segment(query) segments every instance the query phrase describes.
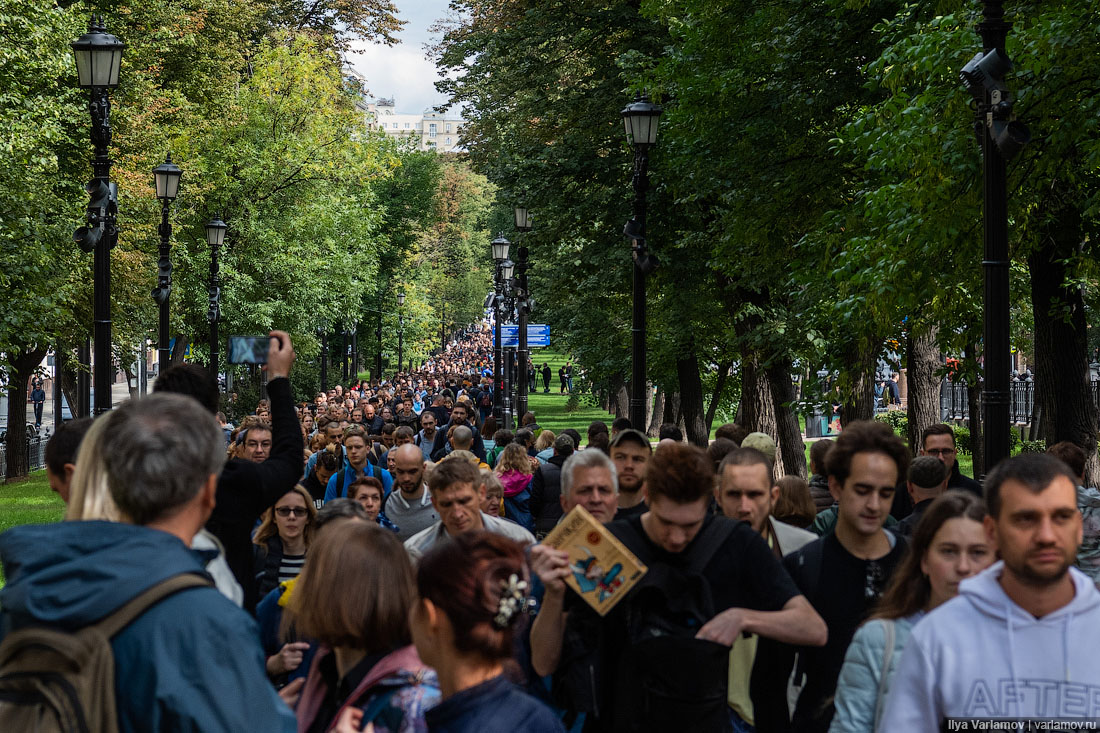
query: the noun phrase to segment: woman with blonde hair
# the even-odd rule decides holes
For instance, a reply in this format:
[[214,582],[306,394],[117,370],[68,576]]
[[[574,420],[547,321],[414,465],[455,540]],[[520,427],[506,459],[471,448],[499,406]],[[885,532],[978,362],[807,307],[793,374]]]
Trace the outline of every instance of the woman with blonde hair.
[[536,457],[540,463],[546,463],[553,455],[553,445],[556,435],[551,431],[547,429],[543,429],[536,438],[535,445]]
[[110,495],[105,467],[100,457],[102,453],[100,447],[104,439],[107,421],[96,419],[85,434],[78,451],[65,516],[65,520],[103,520],[119,522],[125,521]]
[[317,510],[310,492],[300,485],[296,485],[278,499],[273,507],[265,512],[260,526],[253,538],[254,550],[254,574],[258,598],[262,598],[281,583],[298,576],[302,569],[312,537]]
[[504,507],[505,515],[529,531],[534,532],[534,521],[529,507],[530,495],[529,487],[534,473],[530,459],[523,445],[511,442],[501,453],[493,472],[499,477],[504,491]]

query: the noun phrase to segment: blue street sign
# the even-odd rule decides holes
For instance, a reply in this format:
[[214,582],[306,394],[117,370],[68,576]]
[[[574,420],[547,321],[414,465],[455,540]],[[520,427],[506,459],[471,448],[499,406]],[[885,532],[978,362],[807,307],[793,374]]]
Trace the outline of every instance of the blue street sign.
[[[528,348],[535,348],[549,347],[550,343],[550,327],[545,324],[528,324]],[[514,324],[501,324],[501,333],[502,347],[507,348],[518,348],[518,326]],[[493,340],[495,346],[495,333]]]

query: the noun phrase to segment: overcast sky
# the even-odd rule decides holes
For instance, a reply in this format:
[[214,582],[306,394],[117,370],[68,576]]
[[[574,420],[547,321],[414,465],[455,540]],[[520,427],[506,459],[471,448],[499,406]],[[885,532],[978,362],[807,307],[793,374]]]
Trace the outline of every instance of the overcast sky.
[[395,98],[395,112],[416,114],[445,101],[444,97],[435,91],[434,82],[439,78],[434,63],[426,58],[424,46],[432,38],[428,28],[437,20],[447,16],[448,0],[397,0],[399,16],[408,22],[399,35],[401,43],[392,47],[363,43],[353,44],[354,49],[363,53],[348,53],[348,61],[366,80],[368,90],[376,98]]

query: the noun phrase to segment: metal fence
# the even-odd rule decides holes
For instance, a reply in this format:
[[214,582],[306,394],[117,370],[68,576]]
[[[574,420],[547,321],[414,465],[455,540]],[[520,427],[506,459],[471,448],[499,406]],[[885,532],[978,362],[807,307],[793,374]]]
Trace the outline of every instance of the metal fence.
[[[968,386],[965,380],[945,380],[941,381],[940,396],[940,412],[942,421],[964,421],[969,419]],[[1014,425],[1029,425],[1034,410],[1035,394],[1035,384],[1032,378],[1010,382],[1010,403],[1009,408],[1010,422]],[[1100,405],[1100,381],[1092,381],[1092,398]]]
[[[44,436],[34,436],[27,439],[28,451],[29,470],[37,470],[45,467],[45,460],[44,455],[48,437]],[[7,456],[6,443],[0,442],[0,477],[5,476],[7,471],[6,460]]]

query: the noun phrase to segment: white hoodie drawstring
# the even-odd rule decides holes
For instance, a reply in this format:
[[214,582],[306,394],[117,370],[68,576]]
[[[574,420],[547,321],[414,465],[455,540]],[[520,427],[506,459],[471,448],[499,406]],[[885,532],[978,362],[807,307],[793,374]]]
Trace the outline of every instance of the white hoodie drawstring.
[[1069,629],[1070,623],[1073,617],[1073,613],[1071,610],[1065,617],[1063,623],[1063,649],[1064,671],[1064,677],[1066,682],[1071,682],[1071,677],[1069,658]]
[[[1007,634],[1008,658],[1009,666],[1012,678],[1013,689],[1016,700],[1016,714],[1020,715],[1019,689],[1020,689],[1016,672],[1014,656],[1014,641],[1011,604],[1006,600],[1004,606]],[[1008,713],[1006,708],[1004,713]]]

